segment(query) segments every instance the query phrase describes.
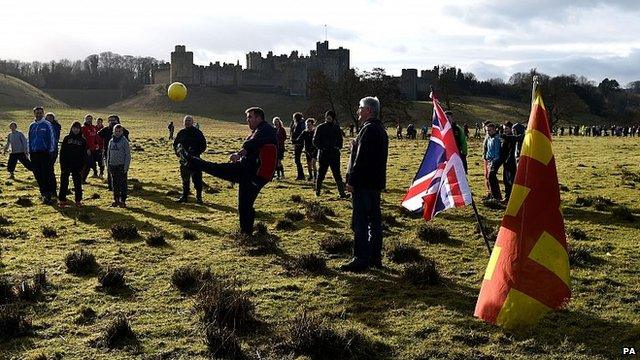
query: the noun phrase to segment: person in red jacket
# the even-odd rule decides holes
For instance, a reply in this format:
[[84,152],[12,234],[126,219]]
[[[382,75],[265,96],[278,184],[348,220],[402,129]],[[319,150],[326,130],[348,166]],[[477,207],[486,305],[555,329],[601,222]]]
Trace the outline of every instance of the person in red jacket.
[[104,139],[100,136],[98,134],[104,127],[102,118],[97,118],[95,127],[96,129],[96,140],[98,149],[96,153],[96,156],[94,160],[94,173],[96,172],[95,165],[97,163],[99,170],[99,177],[102,178],[104,177],[104,172],[105,164],[104,166],[105,150],[104,152],[105,146]]
[[82,133],[86,141],[86,154],[87,152],[86,162],[82,174],[83,183],[87,183],[87,178],[89,173],[92,168],[94,172],[93,177],[97,177],[97,173],[95,163],[95,157],[98,150],[97,137],[97,132],[96,128],[93,124],[93,115],[87,114],[84,118],[84,124],[82,127]]

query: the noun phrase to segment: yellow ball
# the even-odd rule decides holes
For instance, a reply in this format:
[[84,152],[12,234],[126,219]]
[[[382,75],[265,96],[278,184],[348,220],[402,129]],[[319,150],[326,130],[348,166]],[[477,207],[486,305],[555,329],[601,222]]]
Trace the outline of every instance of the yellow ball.
[[170,100],[177,102],[183,101],[186,98],[187,94],[187,89],[185,85],[179,82],[173,82],[168,88],[167,94]]

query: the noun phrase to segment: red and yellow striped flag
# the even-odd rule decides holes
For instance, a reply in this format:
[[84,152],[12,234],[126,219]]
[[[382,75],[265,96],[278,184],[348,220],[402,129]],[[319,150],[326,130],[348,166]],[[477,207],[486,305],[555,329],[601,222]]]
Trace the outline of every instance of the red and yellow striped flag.
[[535,324],[548,310],[562,308],[571,296],[568,254],[564,223],[560,207],[559,186],[547,114],[540,91],[535,91],[527,130],[523,142],[514,185],[485,274],[475,310],[475,316],[488,322],[511,328]]

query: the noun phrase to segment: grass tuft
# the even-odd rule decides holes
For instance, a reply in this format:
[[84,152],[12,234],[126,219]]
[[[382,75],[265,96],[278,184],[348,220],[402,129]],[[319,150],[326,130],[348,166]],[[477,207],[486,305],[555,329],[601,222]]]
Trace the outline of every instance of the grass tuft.
[[311,253],[309,254],[304,254],[294,259],[290,264],[292,268],[301,271],[305,273],[314,274],[321,274],[326,272],[327,270],[326,260],[315,254]]
[[125,240],[130,240],[138,238],[139,236],[138,230],[136,226],[131,224],[126,224],[124,225],[113,225],[110,229],[112,237],[116,240],[122,241]]
[[429,259],[424,259],[419,262],[406,265],[403,274],[403,278],[412,284],[418,286],[436,285],[440,283],[441,279],[436,267],[435,262]]
[[312,201],[305,203],[305,215],[309,220],[320,223],[326,221],[328,216],[335,216],[335,212],[330,208],[324,205],[317,201]]
[[322,250],[329,254],[341,254],[350,253],[352,250],[352,243],[351,239],[341,234],[335,233],[331,233],[324,237],[319,241],[319,245]]
[[10,219],[4,216],[0,216],[0,226],[6,226],[11,224],[11,223]]
[[209,269],[202,269],[189,265],[178,268],[174,270],[171,280],[174,286],[183,293],[191,293],[200,289],[205,283],[214,279],[214,276]]
[[167,245],[166,241],[165,236],[162,232],[158,231],[153,231],[146,239],[146,244],[153,247],[158,247]]
[[400,264],[411,262],[415,262],[420,261],[422,257],[419,249],[412,245],[399,243],[400,244],[394,244],[388,252],[388,257],[392,262]]
[[248,293],[237,288],[233,282],[225,281],[223,282],[207,282],[198,294],[196,301],[196,310],[201,312],[201,318],[204,323],[241,331],[248,330],[252,324],[256,323],[255,307],[250,298]]
[[47,225],[43,226],[42,226],[41,230],[42,234],[45,238],[54,238],[58,236],[57,231],[56,229],[50,226],[45,226]]
[[120,348],[128,344],[137,343],[137,337],[130,325],[129,321],[125,315],[119,313],[112,321],[108,323],[103,332],[102,343],[109,348]]
[[287,210],[284,214],[284,218],[289,220],[293,222],[297,222],[303,220],[304,218],[304,214],[299,211],[295,210]]
[[26,196],[21,196],[17,198],[16,203],[18,205],[24,207],[30,207],[34,205],[32,199]]
[[285,219],[278,220],[275,227],[277,230],[290,231],[295,230],[295,224],[290,220],[285,218]]
[[570,266],[583,267],[587,267],[596,263],[596,258],[592,254],[592,249],[580,246],[571,246],[568,253],[569,260]]
[[444,243],[450,241],[450,233],[445,229],[429,224],[421,223],[416,230],[416,234],[419,239],[424,242],[430,244]]
[[574,227],[570,229],[569,229],[568,233],[571,238],[575,240],[586,240],[588,237],[585,231],[579,228]]
[[0,341],[14,338],[25,335],[31,331],[31,322],[25,318],[23,313],[17,305],[0,305]]
[[191,240],[189,241],[197,240],[198,238],[197,234],[193,231],[189,230],[184,230],[183,233],[183,239],[186,240]]
[[623,205],[618,205],[620,206],[613,207],[612,212],[613,215],[617,218],[622,221],[629,222],[635,222],[636,218],[632,212],[628,207]]
[[295,203],[301,203],[303,202],[303,198],[299,195],[296,194],[292,195],[291,196],[291,201]]
[[98,267],[95,257],[93,254],[83,249],[68,253],[65,258],[65,262],[68,272],[79,275],[83,275],[90,274],[96,271]]
[[108,267],[107,269],[98,279],[99,284],[105,289],[110,290],[122,289],[122,288],[126,287],[125,272],[124,268],[114,267]]
[[297,355],[304,355],[308,356],[312,359],[365,359],[388,358],[390,351],[389,347],[379,342],[372,341],[355,330],[350,329],[344,332],[340,333],[335,330],[325,322],[316,316],[309,316],[304,312],[295,317],[290,324],[284,345]]
[[209,351],[214,358],[219,359],[243,359],[245,358],[242,352],[239,341],[234,331],[224,328],[219,327],[213,324],[210,324],[205,327],[205,342]]
[[74,320],[74,323],[79,325],[92,324],[95,320],[97,316],[97,313],[91,307],[83,306],[79,309],[78,310],[78,314]]

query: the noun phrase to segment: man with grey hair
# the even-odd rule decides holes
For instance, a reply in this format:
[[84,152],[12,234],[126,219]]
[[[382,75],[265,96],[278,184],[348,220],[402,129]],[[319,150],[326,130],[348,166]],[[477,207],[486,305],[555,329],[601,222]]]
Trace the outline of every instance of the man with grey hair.
[[386,186],[386,168],[388,153],[388,135],[380,119],[380,104],[378,99],[374,97],[366,97],[360,100],[358,112],[358,121],[362,126],[355,140],[352,144],[350,159],[346,177],[347,191],[352,192],[352,228],[354,232],[354,258],[348,263],[341,266],[341,270],[357,272],[365,271],[369,266],[382,269],[382,245],[381,192]]
[[[175,137],[173,145],[177,155],[178,144],[192,156],[199,157],[205,151],[207,146],[205,137],[201,131],[194,126],[194,118],[190,115],[186,115],[183,120],[184,128],[179,131]],[[180,164],[180,173],[182,181],[182,196],[175,201],[182,203],[187,202],[190,189],[190,183],[192,180],[196,191],[196,201],[198,204],[202,203],[202,171],[197,169],[190,169],[187,165]]]

